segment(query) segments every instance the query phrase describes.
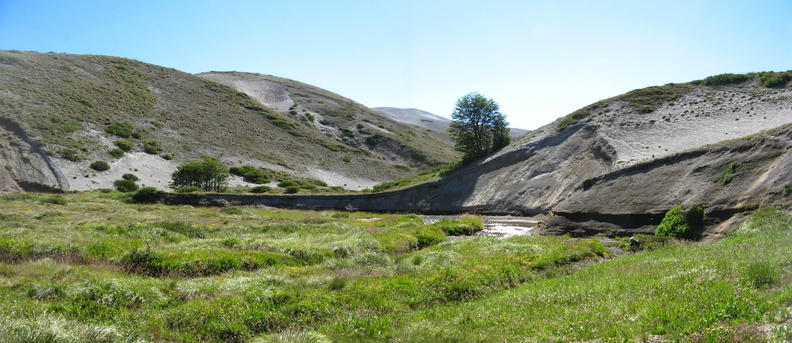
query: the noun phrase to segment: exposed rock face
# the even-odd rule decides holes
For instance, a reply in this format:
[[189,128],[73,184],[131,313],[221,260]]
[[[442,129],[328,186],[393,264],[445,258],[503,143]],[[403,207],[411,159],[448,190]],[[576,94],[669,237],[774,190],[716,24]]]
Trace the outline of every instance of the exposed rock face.
[[4,191],[17,192],[40,185],[62,188],[66,183],[64,177],[54,168],[48,156],[15,124],[7,120],[0,118],[0,190]]

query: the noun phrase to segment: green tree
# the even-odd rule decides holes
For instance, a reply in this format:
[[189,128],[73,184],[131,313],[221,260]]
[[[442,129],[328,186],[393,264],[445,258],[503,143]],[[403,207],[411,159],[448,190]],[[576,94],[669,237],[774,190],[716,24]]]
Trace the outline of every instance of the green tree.
[[464,96],[457,101],[456,106],[452,114],[452,121],[448,130],[457,149],[463,153],[463,158],[468,161],[479,159],[509,144],[510,140],[508,125],[504,115],[499,112],[499,106],[493,99],[488,99],[477,92],[473,92]]
[[225,189],[229,175],[227,167],[221,162],[215,158],[208,157],[204,157],[202,161],[186,162],[180,165],[172,175],[172,181],[169,187],[176,189],[193,186],[199,187],[205,191],[212,192],[219,192]]

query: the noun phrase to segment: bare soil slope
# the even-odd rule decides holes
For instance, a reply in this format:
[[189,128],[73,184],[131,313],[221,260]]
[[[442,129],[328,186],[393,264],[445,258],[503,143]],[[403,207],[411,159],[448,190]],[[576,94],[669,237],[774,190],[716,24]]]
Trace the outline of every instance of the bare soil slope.
[[[423,201],[423,208],[435,211],[472,211],[526,215],[555,214],[547,224],[557,232],[593,233],[598,231],[645,230],[668,210],[677,205],[706,205],[711,215],[721,215],[757,205],[792,181],[790,173],[790,127],[782,125],[792,123],[792,90],[785,87],[767,88],[752,80],[741,83],[718,86],[707,86],[697,83],[652,87],[598,102],[536,131],[489,157],[435,183],[403,191],[401,198]],[[718,181],[730,167],[738,169],[729,182]]]

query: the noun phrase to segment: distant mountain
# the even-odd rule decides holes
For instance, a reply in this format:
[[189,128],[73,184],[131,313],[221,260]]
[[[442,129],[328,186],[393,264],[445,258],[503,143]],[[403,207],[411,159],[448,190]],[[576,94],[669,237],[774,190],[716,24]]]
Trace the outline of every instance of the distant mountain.
[[[0,191],[14,191],[36,184],[71,190],[109,188],[125,174],[131,173],[140,178],[139,184],[167,190],[171,174],[179,164],[206,156],[218,158],[229,166],[249,165],[268,168],[298,176],[314,178],[333,186],[361,189],[456,160],[459,156],[444,136],[395,121],[340,95],[292,80],[248,73],[206,73],[198,76],[130,59],[109,56],[13,51],[0,51],[0,167]],[[110,170],[97,170],[90,166],[96,161],[107,162]]]
[[[448,129],[451,122],[451,119],[444,117],[422,110],[411,108],[376,107],[375,107],[373,109],[395,120],[402,122],[420,126],[435,130],[444,132]],[[515,137],[521,136],[530,131],[527,130],[514,128],[510,128],[510,134]]]
[[402,122],[416,125],[439,131],[445,131],[449,127],[451,120],[447,118],[422,110],[411,108],[378,107],[377,107],[371,108],[395,120]]

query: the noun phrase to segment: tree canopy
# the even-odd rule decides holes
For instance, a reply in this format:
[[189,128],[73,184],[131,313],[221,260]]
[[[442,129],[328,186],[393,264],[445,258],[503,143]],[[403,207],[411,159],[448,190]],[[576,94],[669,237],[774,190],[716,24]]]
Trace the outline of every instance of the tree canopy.
[[172,175],[172,180],[170,187],[176,189],[184,187],[196,186],[205,191],[214,192],[224,191],[229,175],[228,168],[221,162],[215,158],[208,157],[204,157],[202,161],[198,161],[186,162],[180,165]]
[[479,159],[509,144],[510,140],[508,125],[504,115],[499,112],[499,105],[493,100],[487,98],[476,92],[472,92],[458,99],[456,106],[452,114],[452,121],[448,130],[457,149],[463,153],[463,158],[468,161]]

